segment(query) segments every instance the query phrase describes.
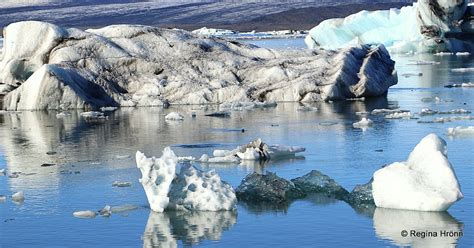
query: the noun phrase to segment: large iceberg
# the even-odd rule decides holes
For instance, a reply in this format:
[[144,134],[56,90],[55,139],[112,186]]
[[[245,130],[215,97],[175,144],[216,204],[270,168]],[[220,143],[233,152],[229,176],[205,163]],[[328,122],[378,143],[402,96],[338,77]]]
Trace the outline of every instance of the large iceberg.
[[4,42],[3,53],[0,63],[0,101],[5,109],[14,110],[67,109],[94,109],[102,107],[135,106],[159,106],[165,104],[211,104],[228,102],[301,101],[319,101],[384,95],[389,87],[398,83],[394,64],[384,46],[375,47],[360,45],[338,51],[277,51],[217,38],[206,38],[181,30],[134,25],[115,25],[97,29],[81,30],[73,28],[65,28],[43,22],[27,21],[11,24],[4,29]]
[[188,164],[183,166],[177,175],[176,170],[178,158],[170,148],[165,148],[163,152],[163,156],[159,158],[147,158],[142,152],[137,152],[136,157],[136,163],[142,174],[142,178],[139,180],[145,191],[151,209],[156,212],[162,212],[166,209],[197,211],[210,211],[231,210],[235,209],[237,199],[233,189],[230,185],[223,181],[215,171],[203,172]]
[[447,158],[447,149],[446,142],[435,134],[430,134],[424,138],[420,142],[414,149],[405,162],[395,162],[380,169],[374,173],[372,185],[373,191],[373,197],[377,207],[411,210],[426,211],[444,211],[457,201],[463,198],[462,192],[453,168]]
[[320,47],[324,49],[337,49],[358,44],[384,44],[391,53],[430,52],[447,52],[474,51],[474,44],[473,40],[474,32],[474,6],[468,6],[467,0],[420,0],[411,6],[407,6],[400,9],[395,9],[375,11],[362,11],[344,18],[326,20],[311,30],[305,40],[306,44],[311,48]]

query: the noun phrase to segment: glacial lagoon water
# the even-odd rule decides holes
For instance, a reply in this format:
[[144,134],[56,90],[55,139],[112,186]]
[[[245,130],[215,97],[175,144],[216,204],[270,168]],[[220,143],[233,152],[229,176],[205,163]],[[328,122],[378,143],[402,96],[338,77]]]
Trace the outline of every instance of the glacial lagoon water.
[[[174,106],[169,109],[154,108],[122,109],[108,114],[108,120],[95,123],[86,122],[74,111],[70,117],[56,119],[56,112],[36,112],[0,113],[0,169],[6,168],[8,176],[14,172],[22,172],[17,179],[0,175],[0,195],[8,195],[21,190],[25,192],[25,202],[18,204],[8,199],[0,204],[0,247],[172,247],[176,246],[227,247],[348,247],[398,246],[433,247],[474,247],[474,173],[473,136],[448,137],[446,129],[450,127],[474,125],[474,120],[462,120],[444,123],[418,123],[440,117],[447,117],[459,115],[425,116],[409,120],[387,120],[380,116],[369,116],[374,122],[374,126],[364,131],[352,128],[352,123],[360,119],[354,112],[383,108],[402,108],[417,113],[423,108],[445,111],[462,108],[474,111],[474,88],[443,88],[448,83],[474,82],[474,73],[454,73],[451,68],[474,67],[474,56],[448,56],[416,55],[396,57],[400,84],[390,89],[387,97],[362,101],[307,104],[316,107],[318,111],[298,111],[299,103],[281,103],[275,108],[233,112],[230,118],[205,117],[204,113],[212,111],[214,107],[204,108],[197,106]],[[270,171],[288,179],[303,175],[313,169],[319,170],[333,178],[348,190],[370,179],[374,171],[386,164],[405,160],[415,145],[428,133],[436,133],[447,141],[449,158],[456,171],[465,198],[443,213],[419,212],[384,209],[367,210],[353,209],[346,203],[316,196],[296,201],[284,208],[239,204],[236,212],[166,213],[154,213],[149,210],[145,194],[138,180],[140,174],[134,162],[134,153],[139,150],[149,155],[160,156],[164,147],[169,146],[180,156],[199,156],[204,153],[212,154],[213,149],[234,147],[260,137],[267,143],[303,146],[307,148],[302,157],[262,164],[258,163],[197,165],[205,170],[214,169],[235,188],[245,176],[254,171]],[[73,217],[72,212],[80,210],[98,210],[105,206],[134,206],[134,210],[115,213],[108,218],[80,219]],[[461,238],[437,237],[402,238],[402,230],[464,232]],[[164,116],[173,110],[185,115],[184,122],[165,121]],[[276,41],[262,45],[274,47],[303,46],[302,40],[291,41],[292,46]],[[132,187],[111,187],[114,181],[132,181]],[[441,63],[429,65],[411,65],[413,60],[436,61]],[[422,73],[422,76],[403,77],[404,73]],[[45,163],[55,165],[42,168]],[[191,112],[196,112],[196,118],[191,117]]]

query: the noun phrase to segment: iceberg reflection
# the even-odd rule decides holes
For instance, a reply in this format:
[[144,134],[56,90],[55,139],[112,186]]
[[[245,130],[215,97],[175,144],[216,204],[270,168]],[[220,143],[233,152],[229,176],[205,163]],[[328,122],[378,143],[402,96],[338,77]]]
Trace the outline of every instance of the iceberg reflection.
[[194,212],[173,211],[164,213],[159,213],[150,211],[150,213],[143,237],[143,241],[144,247],[177,247],[180,240],[186,246],[190,246],[195,245],[204,240],[220,240],[221,236],[223,232],[230,229],[237,222],[237,213],[233,211],[205,212],[206,211]]
[[462,236],[463,224],[455,219],[447,212],[431,212],[413,211],[376,208],[373,219],[374,223],[374,228],[377,236],[383,239],[391,240],[395,244],[401,246],[424,247],[455,247],[458,240]]

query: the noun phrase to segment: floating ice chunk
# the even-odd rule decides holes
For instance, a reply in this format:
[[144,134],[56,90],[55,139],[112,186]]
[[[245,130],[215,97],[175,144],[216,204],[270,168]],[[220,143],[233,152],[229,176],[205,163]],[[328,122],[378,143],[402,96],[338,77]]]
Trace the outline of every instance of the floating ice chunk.
[[449,136],[473,136],[474,134],[474,126],[469,126],[465,127],[457,126],[459,127],[449,128],[448,127],[447,132]]
[[333,197],[337,199],[345,199],[349,193],[349,192],[340,185],[330,177],[316,170],[312,170],[312,171],[305,175],[291,180],[295,185],[297,187],[307,194],[316,193],[324,193],[326,196]]
[[426,61],[420,60],[417,60],[413,61],[407,64],[408,65],[436,65],[440,64],[440,62],[434,61]]
[[450,52],[440,52],[433,54],[436,56],[451,56],[455,55],[454,53]]
[[178,161],[181,162],[196,161],[196,158],[192,156],[186,156],[184,157],[178,157]]
[[413,118],[413,114],[412,116],[411,112],[399,112],[397,113],[392,113],[385,116],[385,119],[409,119]]
[[353,123],[353,127],[356,128],[360,128],[362,129],[372,126],[373,122],[373,121],[367,118],[364,117],[358,122]]
[[12,195],[12,200],[17,202],[21,202],[24,201],[25,198],[24,195],[23,191],[19,191]]
[[0,202],[5,202],[7,198],[5,195],[0,195]]
[[57,114],[56,113],[56,118],[58,119],[65,118],[71,116],[71,113],[67,112],[61,112]]
[[450,70],[453,72],[464,73],[474,72],[474,68],[455,68]]
[[142,153],[138,151],[136,154],[136,158],[137,166],[140,170],[142,174],[142,178],[138,180],[142,185],[145,191],[151,209],[156,212],[163,212],[168,205],[169,201],[168,193],[172,182],[175,176],[176,164],[179,161],[173,151],[168,147],[163,150],[163,156],[159,158],[151,157],[153,158],[148,158]]
[[195,168],[194,166],[187,164],[182,167],[180,172],[174,180],[169,194],[170,200],[168,208],[178,210],[201,211],[212,211],[231,210],[235,209],[237,200],[233,189],[230,185],[223,181],[215,171],[203,172]]
[[375,109],[370,113],[373,115],[377,115],[381,114],[384,115],[394,113],[410,112],[408,110],[394,109]]
[[434,115],[439,113],[439,111],[435,111],[427,108],[423,108],[419,114],[420,115],[422,116],[427,115]]
[[418,121],[418,123],[443,123],[456,121],[465,120],[474,120],[474,116],[469,116],[469,115],[467,116],[459,116],[447,117],[443,117],[435,118],[434,120],[428,121]]
[[318,109],[319,108],[308,106],[300,106],[302,107],[298,107],[297,110],[298,111],[308,112],[313,111],[317,111]]
[[107,205],[104,208],[99,211],[99,214],[104,217],[108,217],[111,216],[112,212],[111,211],[111,206]]
[[132,183],[130,182],[126,182],[114,181],[112,184],[113,187],[131,187]]
[[446,85],[443,87],[450,88],[463,88],[463,87],[467,88],[474,87],[474,83],[468,82],[470,83],[451,84],[447,85]]
[[4,169],[0,169],[0,176],[5,176],[6,174],[6,170]]
[[423,73],[406,73],[402,74],[402,76],[408,78],[408,77],[412,77],[416,76],[419,77],[423,76]]
[[267,101],[263,102],[237,102],[223,103],[219,105],[219,109],[226,110],[242,111],[243,110],[251,110],[257,108],[269,108],[276,107],[277,103],[274,101]]
[[124,159],[131,158],[131,156],[129,155],[116,155],[116,159]]
[[441,98],[437,96],[435,97],[424,97],[420,100],[423,102],[433,102],[437,103],[441,102]]
[[88,112],[83,112],[80,114],[83,118],[88,119],[104,119],[106,118],[104,114],[105,113],[95,111],[92,111]]
[[118,109],[117,107],[102,107],[99,109],[103,112],[112,112]]
[[85,210],[83,211],[77,211],[73,213],[73,216],[79,218],[95,218],[97,214],[96,212],[89,210]]
[[184,116],[179,113],[176,112],[172,112],[168,114],[165,117],[166,120],[172,120],[177,121],[184,120]]
[[458,52],[454,54],[457,56],[468,56],[472,54],[468,52],[467,52]]
[[453,169],[447,158],[447,151],[446,142],[435,134],[430,134],[424,138],[420,142],[414,149],[405,162],[396,162],[382,168],[374,173],[374,180],[372,184],[374,201],[377,207],[424,211],[445,211],[454,203],[463,198],[457,178]]
[[226,150],[214,150],[213,152],[213,156],[216,157],[224,157],[232,155],[234,155],[233,152],[234,151]]
[[243,152],[237,152],[237,156],[242,160],[258,160],[261,158],[260,154],[260,150],[258,150],[255,148],[249,147],[251,148],[245,148],[247,149]]

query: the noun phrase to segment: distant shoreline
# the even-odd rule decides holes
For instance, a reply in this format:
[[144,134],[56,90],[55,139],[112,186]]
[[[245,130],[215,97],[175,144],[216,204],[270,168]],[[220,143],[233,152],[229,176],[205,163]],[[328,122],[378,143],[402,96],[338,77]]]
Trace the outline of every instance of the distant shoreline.
[[[59,15],[55,17],[55,10],[51,8],[51,15],[43,15],[33,16],[27,20],[45,21],[62,26],[71,27],[75,27],[83,29],[92,28],[97,28],[115,24],[135,24],[155,26],[166,28],[177,28],[191,31],[202,27],[226,29],[244,32],[249,32],[254,30],[258,32],[280,30],[308,30],[316,26],[321,22],[327,19],[345,17],[363,10],[381,10],[393,8],[399,8],[412,4],[408,2],[391,3],[349,4],[335,6],[313,7],[297,8],[276,13],[268,14],[264,14],[252,19],[248,19],[238,20],[234,22],[224,18],[217,18],[214,16],[196,15],[176,20],[172,18],[158,18],[167,14],[161,12],[151,13],[143,12],[129,13],[125,16],[112,14],[96,15],[92,17],[87,15],[70,18]],[[0,17],[0,25],[5,26],[12,22],[20,21],[24,19],[15,19],[4,17]],[[180,6],[175,7],[169,7],[175,11],[179,10]]]

